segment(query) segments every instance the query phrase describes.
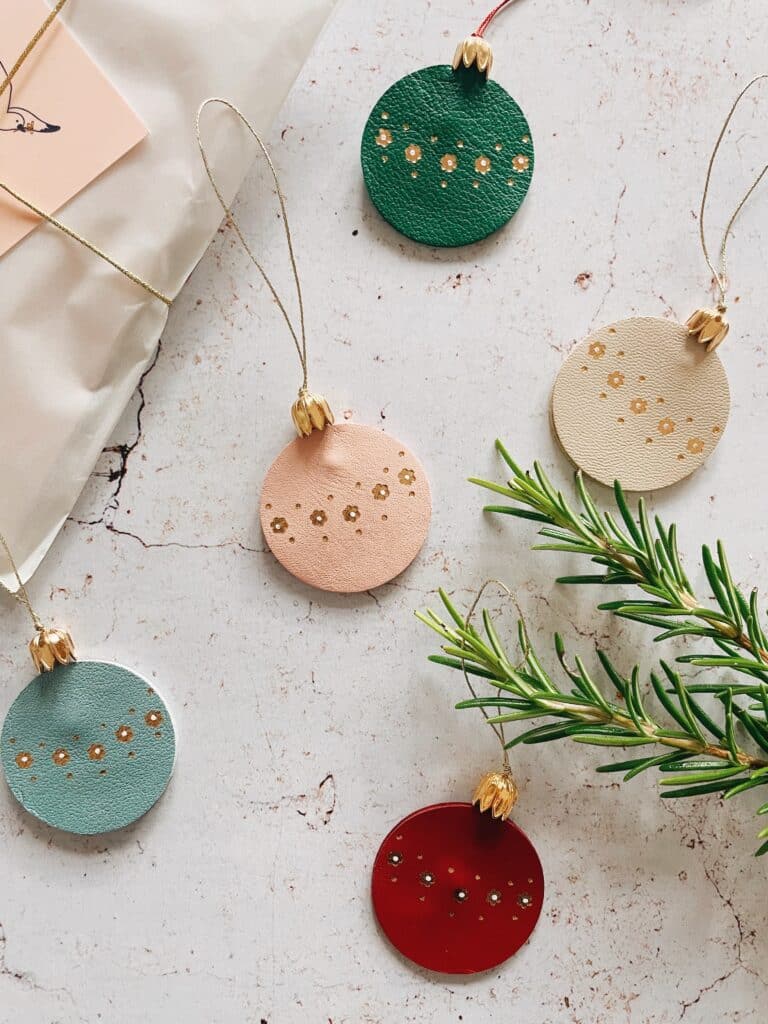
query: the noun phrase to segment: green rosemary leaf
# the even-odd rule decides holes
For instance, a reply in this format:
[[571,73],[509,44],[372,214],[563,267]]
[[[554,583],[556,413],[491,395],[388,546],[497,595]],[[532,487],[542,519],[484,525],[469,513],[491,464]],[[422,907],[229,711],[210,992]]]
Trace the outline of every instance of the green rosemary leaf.
[[718,792],[724,794],[735,784],[725,779],[726,781],[707,783],[675,790],[662,792],[660,795],[662,799],[669,799],[693,797]]
[[702,770],[698,772],[689,772],[663,779],[660,784],[664,786],[694,785],[706,782],[712,783],[743,774],[745,769],[741,766],[735,766],[724,769],[721,765],[716,769]]

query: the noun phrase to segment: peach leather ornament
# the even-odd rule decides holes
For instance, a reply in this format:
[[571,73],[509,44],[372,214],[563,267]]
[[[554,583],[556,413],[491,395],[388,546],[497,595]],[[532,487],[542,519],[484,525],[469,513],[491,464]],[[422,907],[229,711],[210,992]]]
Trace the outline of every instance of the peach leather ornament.
[[[260,519],[265,538],[277,560],[298,579],[318,589],[344,593],[364,592],[394,579],[414,560],[426,538],[431,517],[431,492],[423,465],[406,445],[376,427],[350,423],[336,424],[327,399],[309,389],[305,315],[302,292],[284,198],[273,162],[261,138],[241,111],[226,99],[208,99],[199,107],[196,126],[197,141],[208,178],[231,226],[249,258],[263,278],[288,327],[302,367],[302,380],[291,414],[298,437],[281,452],[266,475],[260,503]],[[213,103],[224,105],[242,121],[263,154],[275,184],[298,301],[299,323],[297,328],[271,281],[246,240],[215,180],[201,137],[200,118],[206,106]]]

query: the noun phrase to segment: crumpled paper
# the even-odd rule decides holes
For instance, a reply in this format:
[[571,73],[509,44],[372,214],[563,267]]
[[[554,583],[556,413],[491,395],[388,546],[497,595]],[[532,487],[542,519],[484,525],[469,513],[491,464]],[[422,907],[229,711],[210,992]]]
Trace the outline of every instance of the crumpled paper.
[[[124,3],[104,0],[97,4],[70,4],[63,19],[149,128],[149,137],[77,197],[58,214],[61,220],[169,296],[176,296],[222,222],[221,209],[204,175],[193,132],[195,112],[203,99],[214,94],[233,100],[261,131],[269,127],[336,0],[228,0],[225,10],[205,0]],[[0,377],[0,525],[25,581],[35,571],[72,508],[112,430],[151,359],[167,319],[167,308],[53,227],[45,223],[1,259],[0,321],[2,325],[2,373]],[[256,153],[245,132],[235,130],[228,112],[214,106],[205,117],[206,146],[227,200],[235,195]],[[5,558],[0,558],[0,579],[16,589]],[[24,195],[23,182],[8,182]]]

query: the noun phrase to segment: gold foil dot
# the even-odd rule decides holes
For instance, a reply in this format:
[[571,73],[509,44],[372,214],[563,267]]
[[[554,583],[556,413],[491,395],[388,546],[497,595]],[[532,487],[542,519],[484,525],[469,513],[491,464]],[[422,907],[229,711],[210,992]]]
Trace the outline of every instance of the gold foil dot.
[[88,749],[88,759],[94,761],[99,761],[103,760],[106,754],[106,749],[102,744],[94,743]]
[[128,753],[128,757],[131,758],[135,758],[135,756],[136,756],[134,751],[129,751]]
[[396,866],[402,863],[403,857],[401,853],[393,851],[389,853],[388,858],[388,862],[392,865]]
[[323,535],[322,539],[324,543],[325,542],[328,542],[329,539],[327,535]]
[[463,141],[459,140],[456,144],[457,148],[464,148],[464,144],[465,145]]
[[414,497],[416,492],[412,490],[410,491],[409,492],[409,497]]
[[477,173],[484,175],[488,174],[492,168],[492,161],[486,156],[481,154],[475,161],[474,167]]
[[425,871],[420,874],[419,879],[421,884],[427,887],[431,887],[435,882],[435,877],[433,873],[429,871]]
[[503,144],[499,142],[494,147],[497,152],[501,152],[503,148]]
[[163,721],[163,716],[161,712],[153,710],[146,713],[145,718],[145,722],[148,726],[153,727],[160,725]]
[[134,735],[133,731],[129,726],[121,725],[116,731],[115,735],[118,741],[124,743],[130,742]]
[[65,748],[58,748],[52,755],[52,760],[55,765],[60,766],[66,765],[70,761],[70,756],[68,752]]
[[448,873],[451,874],[452,874],[456,871],[455,870],[453,867],[449,867],[448,869]]
[[476,180],[476,181],[473,182],[473,188],[478,189],[480,188],[480,182]]
[[412,171],[411,174],[412,179],[416,179],[419,176],[417,171]]
[[383,155],[381,158],[382,163],[387,163],[389,159],[390,158],[386,155]]
[[430,138],[431,143],[435,144],[438,140],[438,136],[436,135],[432,135]]
[[488,892],[486,899],[488,903],[492,906],[498,906],[501,902],[502,898],[502,894],[497,890],[492,890]]
[[462,903],[466,902],[469,898],[469,893],[467,889],[462,887],[458,887],[454,892],[454,898],[457,902]]
[[612,334],[616,334],[616,328],[614,327],[609,327],[608,329],[608,333]]
[[15,760],[16,765],[21,769],[28,769],[34,762],[34,758],[29,752],[22,752],[17,754]]
[[388,517],[385,513],[381,516],[381,520],[385,522],[388,521]]
[[289,539],[289,543],[293,544],[294,542],[295,544],[295,538],[294,536],[290,536]]
[[68,772],[66,773],[66,777],[69,781],[70,780],[74,777],[72,772]]
[[444,180],[442,181],[441,182],[441,188],[446,189],[448,186],[448,182]]
[[358,528],[355,532],[357,533],[355,534],[361,536],[362,534],[362,530]]
[[507,185],[511,187],[515,185],[515,181],[512,177],[507,180]]
[[713,434],[718,434],[721,432],[721,428],[719,426],[715,426],[711,429]]
[[528,143],[530,142],[530,138],[528,135],[524,135],[520,140],[524,143]]
[[531,907],[533,903],[532,897],[527,893],[521,893],[518,897],[517,901],[518,905],[526,909]]
[[99,776],[104,776],[107,774],[107,770],[105,769],[101,769],[99,773],[101,775]]
[[410,125],[409,123],[404,123],[403,126],[403,130],[405,131],[409,131],[411,126]]

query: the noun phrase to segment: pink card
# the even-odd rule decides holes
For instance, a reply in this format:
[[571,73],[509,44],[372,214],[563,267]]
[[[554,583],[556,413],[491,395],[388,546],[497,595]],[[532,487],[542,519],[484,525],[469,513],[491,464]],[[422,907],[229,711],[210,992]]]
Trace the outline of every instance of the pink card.
[[[0,180],[47,212],[53,213],[147,136],[144,125],[60,20],[52,24],[15,76],[10,86],[0,97]],[[0,0],[0,84],[52,9],[39,0]],[[36,227],[39,220],[0,191],[0,257]]]

